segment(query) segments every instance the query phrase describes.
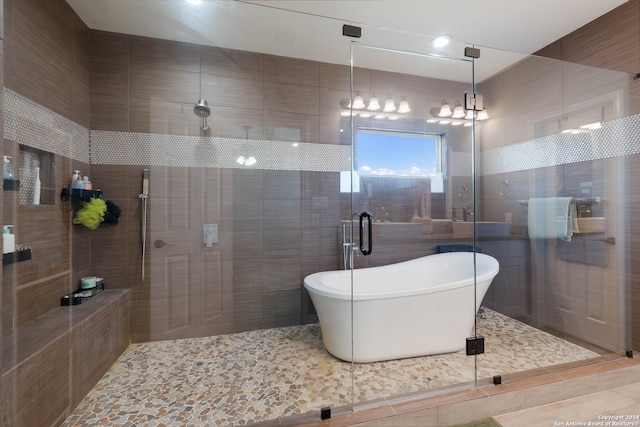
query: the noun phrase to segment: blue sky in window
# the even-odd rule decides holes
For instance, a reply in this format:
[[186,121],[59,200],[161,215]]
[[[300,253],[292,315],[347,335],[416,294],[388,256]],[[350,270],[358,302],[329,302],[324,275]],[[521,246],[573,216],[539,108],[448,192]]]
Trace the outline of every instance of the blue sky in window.
[[382,133],[368,133],[360,132],[357,137],[358,173],[361,175],[406,177],[435,176],[438,171],[437,162],[437,138],[429,135]]

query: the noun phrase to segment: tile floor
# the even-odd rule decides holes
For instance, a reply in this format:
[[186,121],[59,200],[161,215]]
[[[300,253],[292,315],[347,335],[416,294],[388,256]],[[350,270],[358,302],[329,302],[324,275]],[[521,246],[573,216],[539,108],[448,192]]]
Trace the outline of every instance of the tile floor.
[[485,353],[475,359],[460,352],[448,354],[366,364],[352,364],[339,361],[327,353],[322,344],[319,325],[308,325],[247,332],[239,334],[131,345],[102,379],[63,423],[65,427],[107,425],[111,426],[244,425],[315,411],[324,406],[340,407],[350,404],[353,395],[356,403],[433,390],[473,380],[476,364],[480,379],[595,357],[595,353],[487,309],[486,318],[478,320],[478,334],[485,337]]
[[503,427],[520,427],[524,425],[528,427],[577,426],[640,426],[640,382],[634,384],[584,396],[515,412],[494,417]]

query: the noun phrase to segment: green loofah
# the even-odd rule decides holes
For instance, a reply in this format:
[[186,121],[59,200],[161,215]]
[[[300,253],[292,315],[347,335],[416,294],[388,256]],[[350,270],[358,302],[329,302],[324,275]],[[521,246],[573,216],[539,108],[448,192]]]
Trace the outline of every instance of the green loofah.
[[104,216],[107,209],[107,205],[103,199],[93,198],[88,202],[84,203],[82,208],[77,212],[73,220],[73,224],[81,224],[90,229],[96,229],[104,219]]

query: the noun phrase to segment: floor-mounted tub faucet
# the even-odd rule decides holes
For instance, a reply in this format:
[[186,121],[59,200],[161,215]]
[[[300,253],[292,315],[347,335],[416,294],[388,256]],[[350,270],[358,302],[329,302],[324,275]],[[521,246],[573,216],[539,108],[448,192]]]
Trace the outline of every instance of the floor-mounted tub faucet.
[[472,216],[474,215],[473,212],[470,212],[470,207],[466,206],[464,207],[462,207],[462,211],[463,221],[466,222],[468,216]]

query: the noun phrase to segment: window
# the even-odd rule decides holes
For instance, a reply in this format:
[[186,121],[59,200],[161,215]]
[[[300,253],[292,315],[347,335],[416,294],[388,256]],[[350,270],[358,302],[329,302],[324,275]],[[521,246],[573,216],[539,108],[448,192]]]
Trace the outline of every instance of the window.
[[401,178],[431,178],[431,192],[444,192],[442,168],[442,139],[440,135],[421,133],[361,129],[357,131],[356,161],[355,166],[360,177],[371,176]]

